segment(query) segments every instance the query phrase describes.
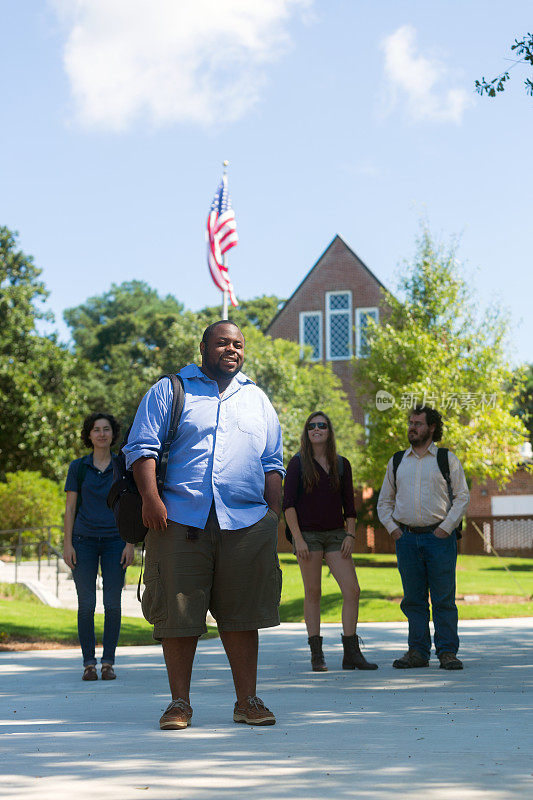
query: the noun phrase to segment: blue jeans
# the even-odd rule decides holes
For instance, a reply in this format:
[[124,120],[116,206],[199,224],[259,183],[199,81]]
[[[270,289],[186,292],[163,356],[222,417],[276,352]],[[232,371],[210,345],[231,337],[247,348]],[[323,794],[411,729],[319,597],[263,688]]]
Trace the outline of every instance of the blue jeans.
[[115,652],[120,630],[121,618],[121,594],[125,577],[125,571],[120,561],[125,544],[120,537],[93,537],[73,534],[72,541],[76,554],[76,563],[73,575],[78,597],[78,634],[83,656],[83,666],[96,665],[94,618],[96,602],[96,583],[99,561],[103,580],[104,626],[102,663],[114,664]]
[[434,627],[434,642],[437,655],[447,652],[456,654],[460,645],[457,632],[458,614],[455,599],[455,579],[457,555],[457,540],[454,532],[448,538],[438,538],[432,533],[416,534],[406,530],[396,542],[397,562],[403,585],[404,597],[401,603],[401,608],[408,620],[409,626],[408,645],[429,659],[431,648],[431,640],[429,626],[430,615],[428,597],[428,590],[431,596]]

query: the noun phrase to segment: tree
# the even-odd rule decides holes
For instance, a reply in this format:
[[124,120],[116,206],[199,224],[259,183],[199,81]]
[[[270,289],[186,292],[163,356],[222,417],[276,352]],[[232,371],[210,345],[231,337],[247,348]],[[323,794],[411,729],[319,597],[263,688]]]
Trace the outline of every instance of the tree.
[[[275,295],[263,296],[247,300],[240,301],[238,308],[230,308],[229,313],[229,319],[241,328],[251,325],[264,332],[276,314],[283,301]],[[198,312],[198,316],[205,321],[205,327],[221,318],[221,310],[220,306],[206,307]]]
[[157,291],[141,281],[130,281],[112,285],[109,291],[90,298],[83,304],[65,311],[64,318],[71,330],[77,357],[88,362],[86,414],[94,410],[107,411],[115,415],[122,423],[129,424],[139,401],[148,386],[162,374],[181,365],[179,361],[170,364],[166,356],[170,347],[175,343],[177,329],[183,321],[191,322],[183,316],[183,306],[171,294],[161,298]]
[[[475,90],[482,96],[485,94],[490,97],[495,97],[497,93],[505,91],[505,84],[510,78],[508,70],[489,81],[484,78],[475,81]],[[510,50],[522,57],[514,64],[523,63],[529,63],[533,68],[533,34],[528,33],[521,39],[516,39]],[[533,80],[529,78],[525,78],[524,83],[528,95],[533,96]]]
[[416,402],[426,402],[442,411],[445,423],[443,444],[457,453],[463,464],[468,479],[476,478],[481,482],[493,477],[503,486],[516,470],[519,447],[528,434],[521,420],[511,413],[523,376],[514,372],[504,351],[509,321],[495,309],[487,310],[478,320],[475,314],[476,302],[465,279],[460,276],[453,246],[447,251],[433,242],[427,229],[423,229],[416,257],[411,265],[406,266],[398,288],[405,298],[402,303],[391,295],[386,296],[391,310],[388,320],[380,325],[369,322],[369,356],[355,363],[356,381],[369,418],[370,433],[362,468],[363,479],[375,489],[380,487],[388,460],[394,451],[406,447],[406,426],[408,411]]
[[33,259],[17,249],[16,234],[1,226],[0,231],[0,311],[2,318],[0,329],[0,456],[3,472],[21,470],[39,470],[48,477],[61,476],[69,462],[76,454],[80,423],[79,405],[83,405],[83,366],[53,337],[42,337],[35,332],[36,320],[52,318],[50,313],[35,307],[46,299],[47,293],[39,277],[41,270],[34,264]]
[[361,427],[353,422],[350,406],[340,380],[333,372],[330,365],[315,364],[303,360],[300,355],[300,346],[296,343],[281,339],[274,339],[249,326],[243,330],[246,341],[244,370],[267,394],[278,414],[283,431],[284,451],[286,461],[299,450],[302,427],[308,415],[315,410],[322,410],[330,416],[335,427],[338,450],[353,463],[354,475],[358,473],[360,458]]

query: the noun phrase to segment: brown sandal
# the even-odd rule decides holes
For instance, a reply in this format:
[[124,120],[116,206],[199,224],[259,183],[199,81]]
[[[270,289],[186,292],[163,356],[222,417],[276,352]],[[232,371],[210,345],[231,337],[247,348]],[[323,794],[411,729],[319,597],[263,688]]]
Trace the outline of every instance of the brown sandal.
[[117,677],[115,673],[111,664],[102,664],[101,671],[102,680],[113,680]]
[[97,681],[98,677],[95,665],[90,664],[92,665],[88,665],[84,668],[84,672],[82,676],[82,680],[87,681]]

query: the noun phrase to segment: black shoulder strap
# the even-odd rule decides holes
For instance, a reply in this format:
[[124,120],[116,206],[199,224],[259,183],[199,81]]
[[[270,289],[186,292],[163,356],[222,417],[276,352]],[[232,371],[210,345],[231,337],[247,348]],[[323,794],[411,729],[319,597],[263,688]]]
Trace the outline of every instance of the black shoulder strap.
[[453,502],[453,492],[451,484],[451,480],[449,464],[448,449],[446,448],[438,448],[437,453],[437,463],[441,473],[445,480],[447,485],[448,493],[451,505]]
[[85,478],[87,471],[87,464],[85,457],[81,459],[77,475],[77,494],[76,503],[75,518],[77,515],[82,502],[81,488]]
[[160,380],[165,377],[170,379],[172,386],[173,395],[170,422],[168,433],[161,450],[157,480],[158,489],[160,493],[164,486],[166,475],[170,447],[176,435],[184,404],[185,399],[185,395],[183,383],[181,376],[174,374],[163,375]]
[[[446,448],[438,448],[437,453],[437,464],[446,482],[450,504],[450,506],[453,505],[453,491],[449,463],[449,450]],[[455,531],[458,540],[462,538],[461,532],[462,528],[462,521],[461,519]]]
[[394,452],[392,465],[393,469],[393,474],[395,490],[396,490],[396,478],[398,467],[401,462],[406,451],[404,450]]

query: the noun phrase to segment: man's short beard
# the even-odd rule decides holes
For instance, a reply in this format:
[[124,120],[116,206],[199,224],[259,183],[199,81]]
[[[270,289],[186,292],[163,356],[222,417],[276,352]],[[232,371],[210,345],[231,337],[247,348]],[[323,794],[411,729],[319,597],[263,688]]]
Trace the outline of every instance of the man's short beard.
[[241,371],[243,364],[241,363],[234,371],[230,373],[226,372],[219,367],[217,362],[216,364],[208,364],[206,365],[213,376],[214,381],[215,380],[232,378]]
[[421,440],[419,435],[417,435],[415,441],[410,443],[417,445],[415,446],[420,446],[425,445],[429,443],[431,443],[432,439],[431,435],[429,432],[428,435],[425,439]]

